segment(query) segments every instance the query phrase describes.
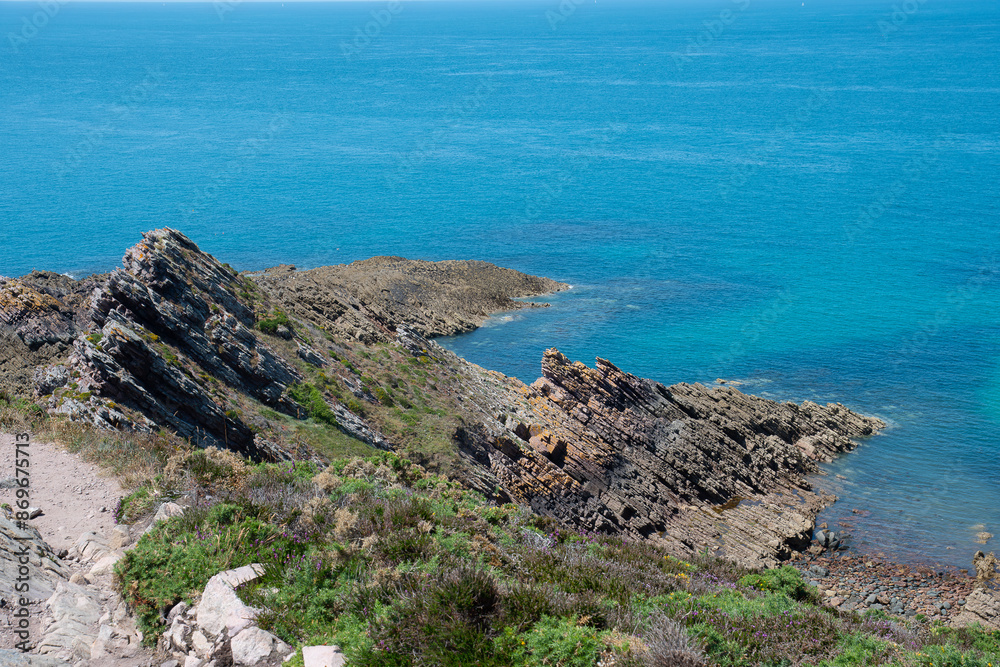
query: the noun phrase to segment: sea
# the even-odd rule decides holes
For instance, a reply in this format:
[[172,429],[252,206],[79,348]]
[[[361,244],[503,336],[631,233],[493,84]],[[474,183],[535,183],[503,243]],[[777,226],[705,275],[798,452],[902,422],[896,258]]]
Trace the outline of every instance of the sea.
[[304,269],[388,254],[430,260],[474,258],[567,282],[573,289],[541,299],[551,307],[497,314],[477,331],[441,342],[472,361],[531,382],[539,375],[542,351],[552,346],[592,366],[596,356],[663,383],[728,381],[751,393],[783,401],[836,402],[886,420],[889,428],[828,466],[813,484],[841,497],[819,520],[851,535],[852,550],[913,562],[967,568],[975,550],[1000,547],[1000,4],[993,0],[733,0],[618,2],[613,0],[457,1],[114,3],[46,0],[0,3],[0,274],[13,277],[40,268],[77,277],[112,270],[145,229],[179,228],[207,251],[245,271],[288,262]]

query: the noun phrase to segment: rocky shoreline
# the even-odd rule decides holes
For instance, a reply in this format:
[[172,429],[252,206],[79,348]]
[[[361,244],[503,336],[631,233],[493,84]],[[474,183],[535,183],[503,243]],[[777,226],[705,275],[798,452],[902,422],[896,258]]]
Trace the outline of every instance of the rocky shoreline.
[[899,563],[889,558],[845,552],[834,555],[809,555],[796,562],[796,566],[810,583],[818,587],[827,605],[845,611],[879,610],[894,615],[913,618],[919,615],[931,621],[952,619],[961,612],[974,588],[977,580],[967,572]]
[[[431,337],[470,330],[498,309],[533,307],[516,299],[565,289],[567,285],[478,262],[419,262],[387,257],[302,272],[286,265],[255,274],[240,274],[173,229],[151,231],[124,256],[122,269],[78,281],[44,272],[0,281],[0,365],[6,377],[2,392],[34,401],[53,415],[99,429],[144,432],[166,429],[198,446],[226,448],[258,461],[307,460],[322,465],[345,452],[397,451],[498,502],[518,504],[553,526],[653,543],[682,558],[711,555],[750,569],[792,564],[820,590],[824,605],[846,612],[880,611],[907,619],[1000,625],[1000,602],[967,572],[943,571],[845,551],[834,536],[815,530],[816,516],[836,498],[813,488],[810,479],[822,463],[851,450],[886,424],[837,404],[781,403],[741,393],[735,387],[680,383],[669,387],[628,373],[604,358],[591,367],[551,349],[543,353],[541,377],[530,385],[468,362],[435,343]],[[39,580],[52,581],[41,619],[47,651],[93,667],[152,661],[122,602],[100,591],[133,536],[117,527],[111,533],[85,535],[65,552],[53,550],[37,535]],[[193,620],[176,613],[164,651],[209,660],[226,642],[196,647]]]
[[164,229],[150,232],[124,255],[122,268],[80,282],[45,272],[0,281],[0,358],[7,372],[7,392],[32,396],[51,412],[106,428],[146,431],[166,428],[199,445],[227,448],[258,460],[323,459],[323,453],[291,433],[288,424],[317,413],[361,446],[405,450],[421,458],[431,442],[461,482],[499,500],[512,500],[575,528],[657,541],[682,554],[706,551],[750,566],[775,565],[808,548],[817,513],[834,497],[813,491],[808,479],[820,463],[856,447],[856,440],[876,433],[885,424],[837,405],[779,403],[743,394],[734,388],[684,384],[669,387],[626,373],[603,358],[592,369],[551,349],[542,360],[542,378],[529,385],[465,361],[425,338],[473,329],[495,310],[532,306],[513,299],[567,289],[564,284],[479,262],[418,262],[388,257],[304,271],[288,266],[243,275],[205,253],[179,231]]

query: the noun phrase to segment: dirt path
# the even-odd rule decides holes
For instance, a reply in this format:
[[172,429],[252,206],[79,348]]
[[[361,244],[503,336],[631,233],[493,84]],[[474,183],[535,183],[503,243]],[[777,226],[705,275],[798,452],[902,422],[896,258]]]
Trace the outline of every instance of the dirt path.
[[[30,522],[57,554],[70,549],[84,533],[92,532],[108,537],[115,525],[114,509],[123,492],[117,480],[105,474],[99,466],[92,464],[52,443],[32,439],[28,448],[28,481],[29,505],[42,511]],[[104,652],[90,660],[82,656],[70,664],[91,667],[133,667],[154,663],[153,654],[150,650],[133,648],[127,657]],[[111,575],[105,575],[90,582],[83,581],[77,590],[88,590],[87,596],[105,612],[111,611],[117,605],[117,596],[111,589]],[[3,481],[15,478],[15,437],[9,434],[0,434],[0,487],[10,486]],[[70,560],[61,560],[67,575],[88,572],[93,562]],[[0,648],[15,648],[9,629],[9,619],[4,618],[0,631]],[[16,509],[16,488],[0,488],[0,503],[7,503]],[[37,642],[45,633],[44,623],[40,624],[40,616],[32,619],[32,641]],[[87,631],[96,636],[98,629],[106,620],[106,614],[99,619],[94,618],[87,625]],[[44,614],[46,606],[42,605],[33,613]]]
[[[29,478],[29,501],[31,506],[41,509],[43,513],[31,522],[56,552],[69,548],[84,532],[93,531],[106,536],[114,526],[113,511],[118,500],[122,495],[121,487],[115,479],[105,475],[98,466],[91,464],[53,444],[34,440],[27,449],[30,453]],[[0,439],[0,481],[15,476],[14,438],[11,434],[1,434]],[[0,503],[15,504],[15,489],[0,489]]]

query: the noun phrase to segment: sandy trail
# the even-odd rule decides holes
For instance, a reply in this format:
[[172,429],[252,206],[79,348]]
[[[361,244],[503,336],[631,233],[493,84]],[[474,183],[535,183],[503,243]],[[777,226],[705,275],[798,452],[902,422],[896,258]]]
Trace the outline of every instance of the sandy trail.
[[[80,536],[91,531],[107,537],[114,526],[114,509],[123,492],[117,480],[107,474],[98,466],[82,459],[79,455],[70,453],[58,445],[32,438],[28,450],[29,505],[40,509],[43,514],[30,521],[57,554],[73,546]],[[125,658],[106,653],[100,658],[73,663],[90,667],[135,667],[154,663],[152,651],[141,649]],[[0,482],[15,476],[15,435],[0,433]],[[92,585],[104,603],[117,596],[112,595],[110,578],[106,577]],[[5,619],[0,634],[0,648],[15,648],[9,630],[9,619]],[[87,571],[93,564],[63,561],[67,574]],[[8,503],[16,509],[16,489],[0,489],[0,503]],[[33,642],[42,634],[36,616],[32,621]]]
[[[117,480],[106,475],[100,467],[90,463],[52,443],[40,441],[32,438],[29,448],[29,504],[41,509],[43,514],[31,521],[56,552],[68,548],[85,532],[92,531],[107,535],[114,526],[113,512],[118,499],[124,494]],[[13,435],[0,433],[0,481],[15,476],[15,440]],[[0,501],[14,505],[16,500],[14,489],[0,489]]]

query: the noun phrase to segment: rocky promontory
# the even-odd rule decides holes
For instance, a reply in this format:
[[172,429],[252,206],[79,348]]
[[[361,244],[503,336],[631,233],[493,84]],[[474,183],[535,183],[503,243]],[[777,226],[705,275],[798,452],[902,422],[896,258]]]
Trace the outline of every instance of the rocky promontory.
[[471,364],[431,342],[428,337],[471,330],[493,311],[532,306],[514,299],[566,289],[566,285],[481,262],[418,262],[385,257],[300,272],[289,266],[243,275],[205,253],[180,232],[164,229],[151,232],[125,254],[121,269],[80,281],[41,273],[0,281],[0,359],[8,373],[6,392],[31,397],[49,411],[104,428],[141,430],[169,429],[197,445],[227,448],[257,460],[328,459],[335,447],[398,449],[497,500],[512,500],[574,528],[660,542],[679,554],[707,551],[749,565],[772,565],[809,546],[816,513],[834,498],[813,493],[806,478],[821,462],[854,448],[856,438],[870,436],[885,424],[837,405],[780,403],[743,394],[734,388],[684,384],[667,386],[629,374],[601,358],[593,369],[551,350],[544,354],[541,378],[530,385]]

